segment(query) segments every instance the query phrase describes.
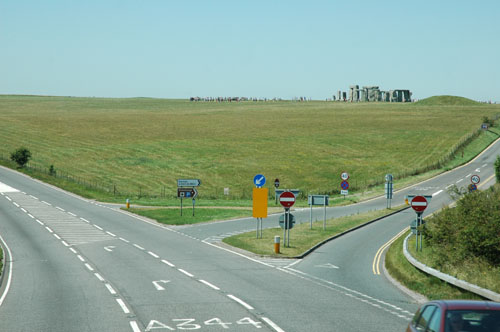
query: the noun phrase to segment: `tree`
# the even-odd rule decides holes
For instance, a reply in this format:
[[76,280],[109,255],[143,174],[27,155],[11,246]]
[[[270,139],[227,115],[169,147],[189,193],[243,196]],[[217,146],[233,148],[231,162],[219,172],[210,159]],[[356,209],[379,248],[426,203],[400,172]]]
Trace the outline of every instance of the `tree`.
[[494,164],[494,166],[496,178],[497,183],[500,183],[500,156],[497,156],[497,158]]
[[11,153],[10,159],[18,164],[20,168],[24,167],[28,162],[31,157],[31,153],[27,148],[23,147],[21,147],[16,150],[16,151]]

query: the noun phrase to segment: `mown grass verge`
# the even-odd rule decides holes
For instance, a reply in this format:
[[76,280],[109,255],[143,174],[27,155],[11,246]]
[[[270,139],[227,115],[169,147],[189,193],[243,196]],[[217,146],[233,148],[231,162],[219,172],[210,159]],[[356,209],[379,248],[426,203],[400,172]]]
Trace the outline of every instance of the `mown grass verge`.
[[223,242],[232,246],[260,255],[275,257],[297,257],[316,245],[332,237],[348,230],[377,218],[384,216],[404,208],[406,206],[401,206],[397,208],[373,211],[367,213],[326,220],[326,230],[323,230],[323,221],[313,222],[313,227],[311,230],[309,222],[297,224],[290,230],[290,247],[281,246],[279,255],[274,253],[274,237],[277,236],[283,237],[283,229],[277,228],[264,229],[262,238],[256,239],[256,232],[249,232],[233,236],[223,239]]
[[[403,253],[403,246],[404,238],[409,234],[407,233],[396,240],[390,247],[385,256],[385,265],[390,275],[407,288],[424,296],[431,300],[438,299],[483,299],[479,296],[451,285],[435,277],[429,275],[419,270],[409,263]],[[414,237],[410,237],[408,247],[413,256],[420,260],[420,257],[416,257],[414,252],[415,242]]]
[[193,217],[193,211],[192,206],[184,206],[182,211],[183,215],[180,215],[180,206],[178,209],[166,208],[155,208],[147,209],[139,208],[121,209],[133,213],[153,219],[161,223],[171,225],[175,225],[194,224],[204,222],[244,217],[251,216],[251,211],[239,209],[204,208],[195,208]]

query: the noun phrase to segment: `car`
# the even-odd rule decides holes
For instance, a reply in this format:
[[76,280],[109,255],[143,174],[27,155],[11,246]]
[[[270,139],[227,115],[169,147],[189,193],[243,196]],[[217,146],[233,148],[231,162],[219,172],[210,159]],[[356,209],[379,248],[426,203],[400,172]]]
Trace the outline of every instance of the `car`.
[[417,311],[408,326],[405,332],[500,332],[500,303],[487,301],[459,300],[435,300],[423,304]]

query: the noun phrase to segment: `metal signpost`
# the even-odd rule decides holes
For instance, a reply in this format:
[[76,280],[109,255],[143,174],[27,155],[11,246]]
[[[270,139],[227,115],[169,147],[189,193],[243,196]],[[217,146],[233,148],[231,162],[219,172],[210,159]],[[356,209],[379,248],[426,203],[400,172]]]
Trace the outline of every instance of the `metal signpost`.
[[308,203],[310,206],[310,229],[312,229],[312,206],[315,205],[324,206],[324,218],[323,229],[326,230],[326,206],[328,206],[329,202],[329,196],[327,195],[309,195],[308,198]]
[[[178,179],[177,182],[178,189],[177,190],[177,197],[181,199],[180,205],[181,203],[180,215],[183,215],[182,211],[183,207],[183,198],[192,198],[193,210],[192,216],[195,216],[195,200],[199,192],[194,187],[201,186],[201,180],[197,179]],[[185,188],[190,187],[192,188]]]
[[254,177],[254,183],[256,186],[256,188],[253,188],[253,217],[257,219],[257,223],[256,238],[262,238],[262,218],[267,218],[268,198],[268,188],[261,188],[261,186],[265,184],[266,180],[264,176],[259,174]]
[[[422,232],[418,229],[423,223],[422,215],[424,211],[427,207],[429,203],[432,198],[430,195],[420,196],[409,195],[408,198],[410,201],[411,207],[413,208],[417,215],[415,222],[411,224],[412,232],[415,228],[416,242],[416,250],[418,251],[420,246],[420,251],[422,251]],[[419,236],[420,238],[420,245],[419,242]]]
[[348,193],[349,183],[346,181],[350,178],[349,173],[345,172],[341,173],[341,179],[343,180],[341,183],[341,195],[343,195],[345,200],[345,196],[349,194]]
[[385,179],[386,180],[385,187],[385,192],[387,200],[387,208],[390,209],[391,207],[391,201],[393,197],[393,178],[392,174],[386,174]]
[[[285,210],[284,215],[284,234],[283,245],[289,247],[290,226],[290,212],[289,212],[291,205],[292,207],[295,203],[296,199],[295,195],[291,192],[289,191],[285,191],[279,196],[279,200],[280,204],[284,207]],[[287,230],[288,232],[288,237],[287,234]]]

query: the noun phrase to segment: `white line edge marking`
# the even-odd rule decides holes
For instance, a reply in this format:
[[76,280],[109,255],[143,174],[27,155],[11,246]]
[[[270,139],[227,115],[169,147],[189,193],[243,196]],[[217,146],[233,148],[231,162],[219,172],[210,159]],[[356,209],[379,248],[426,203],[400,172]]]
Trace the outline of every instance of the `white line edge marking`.
[[64,246],[69,247],[69,244],[65,241],[64,240],[60,242],[64,245]]
[[257,260],[245,255],[231,250],[223,247],[221,247],[211,243],[204,240],[200,242],[202,242],[210,246],[226,251],[242,257],[254,262],[267,266],[272,268],[276,268],[273,265]]
[[11,252],[10,249],[0,234],[0,240],[7,251],[8,255],[10,259],[9,266],[9,272],[6,286],[3,293],[0,298],[0,307],[5,299],[10,288],[12,277],[13,262],[14,260]]
[[85,260],[81,255],[77,255],[78,259],[83,262],[85,262]]
[[286,332],[282,329],[276,324],[268,318],[266,317],[262,317],[260,318],[264,321],[271,327],[276,331],[279,332]]
[[133,244],[133,246],[141,250],[146,250],[144,248],[136,244]]
[[15,202],[13,202],[13,206],[14,205],[17,207],[19,207],[19,204]]
[[45,224],[42,222],[38,219],[35,220],[39,223],[39,224],[43,226]]
[[105,279],[98,273],[94,273],[94,274],[101,282],[105,282]]
[[105,285],[109,292],[113,295],[117,294],[116,293],[116,292],[110,284],[106,283]]
[[442,190],[440,190],[432,194],[433,197],[438,195],[442,192],[444,191]]
[[73,252],[75,254],[77,254],[77,251],[73,248],[69,248],[69,250]]
[[35,217],[29,213],[28,212],[28,216],[33,219],[35,219]]
[[31,197],[37,200],[38,200],[38,198],[32,195],[28,195]]
[[94,224],[93,226],[98,229],[102,231],[104,229],[99,226]]
[[159,258],[160,257],[156,254],[150,251],[148,251],[148,254],[155,258]]
[[27,213],[27,210],[23,209],[25,208],[20,208],[21,210],[22,211],[26,213]]
[[133,331],[134,332],[141,332],[141,331],[136,321],[130,321],[130,325]]
[[167,265],[171,267],[175,267],[175,265],[171,263],[166,260],[162,260],[160,261]]
[[204,284],[210,287],[215,290],[220,290],[220,288],[204,280],[200,279],[199,281]]
[[87,268],[88,269],[91,271],[95,271],[94,270],[87,262],[85,265]]
[[76,217],[77,215],[71,212],[68,212],[69,215]]
[[[5,196],[7,200],[12,201],[12,199],[10,197],[6,196]],[[4,195],[3,192],[2,195]]]
[[91,222],[86,219],[81,217],[80,218],[80,219],[88,223],[89,223]]
[[61,240],[61,237],[57,234],[55,233],[53,234],[54,236],[55,237],[59,240]]
[[119,298],[120,299],[116,299],[117,303],[119,304],[123,311],[123,312],[127,314],[130,313],[129,309],[128,309],[123,300]]
[[107,234],[113,237],[116,237],[116,235],[108,231],[106,231]]
[[56,206],[56,210],[57,209],[61,211],[65,212],[65,210],[63,208]]
[[190,277],[194,277],[195,276],[190,273],[184,270],[179,268],[178,271],[179,271],[184,274]]
[[45,201],[43,201],[41,202],[47,205],[52,206],[52,204]]
[[242,300],[233,295],[229,294],[227,294],[227,298],[228,297],[237,302],[243,306],[247,309],[250,310],[254,310],[254,308]]
[[46,226],[45,229],[46,227],[47,231],[50,231],[48,232],[53,233],[53,230]]
[[121,237],[119,239],[124,242],[129,243],[131,242]]

